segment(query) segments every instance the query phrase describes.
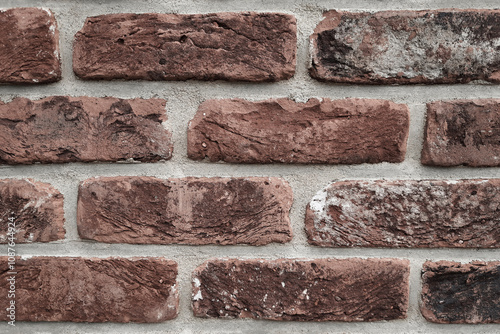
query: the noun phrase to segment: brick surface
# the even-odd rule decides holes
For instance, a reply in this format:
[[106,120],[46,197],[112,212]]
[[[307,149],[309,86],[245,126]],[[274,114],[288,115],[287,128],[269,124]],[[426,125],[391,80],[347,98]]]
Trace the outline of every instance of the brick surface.
[[317,27],[311,37],[312,51],[312,66],[309,71],[313,77],[322,80],[343,83],[354,83],[369,84],[466,83],[472,80],[484,80],[496,83],[500,83],[500,55],[497,51],[500,34],[500,10],[466,10],[450,9],[448,10],[401,11],[390,11],[373,13],[361,12],[346,12],[330,11],[325,13],[325,18]]
[[88,18],[83,28],[75,35],[73,65],[76,75],[84,79],[132,79],[155,80],[186,80],[190,79],[207,80],[277,81],[287,79],[293,76],[295,70],[296,46],[296,19],[290,15],[275,13],[249,13],[225,13],[194,15],[160,14],[113,14]]
[[477,167],[483,167],[500,166],[500,99],[483,99],[479,100],[468,100],[438,101],[427,104],[427,116],[424,145],[422,152],[422,163],[426,165],[443,166],[452,166],[465,165]]
[[74,97],[56,96],[34,101],[23,98],[18,98],[7,104],[0,104],[0,139],[2,146],[0,153],[0,163],[7,164],[58,163],[103,161],[110,162],[131,159],[146,162],[151,162],[170,158],[172,150],[171,135],[161,124],[166,120],[165,101],[158,99],[145,100],[141,99],[126,100],[114,98]]
[[[82,322],[135,322],[144,323],[165,321],[176,317],[178,308],[178,295],[176,286],[177,266],[175,262],[161,258],[85,258],[63,257],[34,257],[25,259],[17,258],[15,262],[15,283],[16,321],[59,321]],[[6,297],[11,284],[6,279],[11,277],[7,257],[0,257],[0,294]],[[0,300],[1,309],[6,310],[9,299],[2,296]],[[0,320],[6,320],[6,311],[0,313]]]
[[315,245],[329,247],[455,247],[500,248],[500,217],[498,213],[500,206],[500,178],[490,180],[470,180],[448,181],[444,180],[406,181],[343,181],[334,183],[316,194],[309,204],[306,211],[306,229],[309,242]]
[[[8,243],[12,244],[34,242],[47,242],[64,239],[65,233],[64,225],[63,196],[60,192],[47,183],[37,182],[31,179],[18,180],[16,179],[1,179],[0,184],[0,243]],[[16,229],[14,235],[9,233],[9,226]]]
[[203,103],[188,128],[188,157],[198,160],[208,158],[212,161],[221,160],[234,163],[314,163],[347,164],[390,162],[400,162],[404,160],[409,127],[409,114],[407,106],[384,100],[354,99],[336,100],[322,99],[312,99],[305,103],[297,103],[291,100],[284,98],[255,102],[236,99],[230,100],[210,100]]
[[209,261],[197,268],[193,275],[193,309],[195,316],[204,317],[255,318],[275,320],[324,321],[373,321],[405,318],[408,306],[409,280],[409,261],[397,259],[352,259],[329,259],[303,260],[283,259],[274,261],[257,259],[251,260],[222,259]]
[[286,182],[277,178],[250,177],[246,178],[190,178],[162,180],[150,177],[112,177],[90,179],[81,183],[78,201],[78,231],[82,238],[112,243],[167,244],[175,243],[199,245],[208,244],[243,244],[262,245],[274,242],[289,242],[293,236],[288,215],[292,202],[292,190]]
[[423,280],[421,310],[423,316],[429,321],[439,323],[468,323],[472,324],[489,323],[500,323],[500,262],[484,262],[478,261],[467,264],[446,261],[432,262],[428,261],[423,266]]
[[57,81],[61,79],[61,70],[59,56],[59,34],[54,14],[49,10],[38,8],[13,8],[0,11],[0,57],[0,83],[27,84],[48,83]]

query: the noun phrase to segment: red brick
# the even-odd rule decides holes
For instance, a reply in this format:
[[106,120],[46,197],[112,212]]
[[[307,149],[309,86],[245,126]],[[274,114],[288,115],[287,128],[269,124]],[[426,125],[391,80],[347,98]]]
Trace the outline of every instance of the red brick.
[[176,318],[178,309],[178,294],[176,285],[177,267],[176,262],[160,258],[98,258],[50,257],[16,258],[14,271],[18,273],[14,275],[9,273],[8,257],[0,257],[0,307],[3,311],[0,315],[0,320],[7,320],[6,308],[11,299],[6,298],[10,285],[6,279],[15,276],[15,321],[125,322],[154,323]]
[[310,244],[327,247],[415,247],[500,248],[500,218],[498,211],[500,204],[500,178],[490,180],[461,180],[457,181],[437,180],[416,181],[412,180],[390,181],[347,181],[335,182],[315,195],[306,210],[306,229]]
[[296,54],[296,21],[293,16],[279,13],[264,13],[246,12],[187,15],[171,14],[120,14],[104,15],[88,18],[83,28],[75,35],[73,65],[76,75],[84,79],[101,79],[186,80],[190,79],[207,80],[277,81],[287,79],[293,76],[295,70]]
[[485,167],[500,166],[500,99],[484,99],[480,100],[468,100],[438,101],[427,104],[427,118],[424,144],[422,152],[422,163],[426,165],[443,166],[452,166],[465,165],[477,167]]
[[408,260],[392,259],[352,259],[326,259],[306,260],[282,259],[273,261],[260,259],[248,260],[226,259],[210,260],[196,269],[193,275],[193,309],[195,316],[215,318],[250,318],[275,320],[322,321],[374,321],[406,318],[408,306],[409,282],[409,264]]
[[23,98],[18,98],[7,104],[0,104],[0,138],[2,145],[0,152],[0,163],[13,164],[84,162],[100,161],[111,162],[130,159],[146,162],[151,162],[170,158],[172,150],[171,135],[161,124],[166,120],[165,101],[158,99],[137,99],[127,100],[109,97],[105,98],[56,96],[34,101]]
[[57,81],[61,79],[61,69],[59,55],[59,34],[54,14],[49,10],[38,8],[15,8],[6,10],[0,10],[0,53],[0,83],[27,84],[48,83]]
[[446,261],[428,262],[424,263],[423,272],[421,313],[429,321],[439,323],[466,323],[471,324],[500,323],[500,261],[490,262],[477,261],[467,264]]
[[[64,239],[65,234],[64,223],[65,221],[63,207],[63,195],[49,184],[35,181],[31,179],[18,180],[14,179],[2,179],[0,183],[0,243],[8,243],[13,244],[35,242],[47,242]],[[16,230],[14,235],[8,235],[9,227],[14,227]]]
[[253,177],[247,178],[188,178],[163,180],[151,177],[111,177],[107,178],[95,178],[84,181],[80,186],[78,201],[78,230],[81,238],[111,243],[164,244],[178,243],[195,245],[214,244],[232,245],[237,244],[263,245],[274,242],[284,243],[292,239],[292,231],[288,215],[292,202],[292,192],[290,186],[283,180],[276,178]]
[[211,161],[221,160],[234,163],[312,163],[351,164],[389,162],[400,162],[404,160],[409,127],[409,112],[407,106],[383,100],[355,99],[336,100],[322,99],[312,99],[305,103],[299,103],[284,98],[255,102],[236,99],[230,100],[210,100],[203,103],[188,128],[188,155],[191,159],[200,160],[208,157]]
[[399,11],[388,11],[375,13],[331,11],[324,13],[325,18],[316,28],[311,38],[312,50],[312,66],[309,71],[313,77],[321,80],[342,83],[373,84],[409,84],[466,83],[472,80],[482,80],[500,83],[500,56],[497,49],[500,36],[500,10],[471,10],[447,9],[445,10]]

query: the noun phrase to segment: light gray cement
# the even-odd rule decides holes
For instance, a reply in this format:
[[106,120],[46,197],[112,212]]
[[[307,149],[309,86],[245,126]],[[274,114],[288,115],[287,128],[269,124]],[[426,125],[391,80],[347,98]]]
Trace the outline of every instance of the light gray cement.
[[[419,161],[425,116],[425,103],[432,100],[467,98],[500,98],[500,86],[475,83],[463,85],[407,86],[370,86],[325,84],[311,79],[307,72],[309,61],[309,36],[327,9],[368,11],[407,9],[474,8],[500,8],[500,0],[401,0],[397,1],[377,0],[170,0],[0,0],[0,8],[31,6],[51,8],[59,24],[63,66],[63,80],[58,83],[42,86],[0,86],[0,99],[7,101],[19,96],[35,99],[53,95],[90,96],[113,96],[123,98],[163,98],[167,100],[167,112],[169,119],[164,125],[173,132],[174,154],[170,161],[152,164],[128,163],[105,164],[101,163],[18,166],[0,166],[0,178],[32,178],[52,184],[64,194],[67,235],[65,241],[46,244],[28,244],[15,246],[19,255],[30,256],[42,255],[59,256],[164,256],[179,263],[180,311],[177,319],[158,324],[17,323],[15,330],[0,323],[0,333],[293,333],[500,333],[500,325],[439,325],[426,322],[419,313],[420,271],[424,261],[445,259],[466,262],[473,260],[500,260],[500,250],[452,249],[331,249],[308,246],[304,229],[305,207],[314,194],[334,180],[357,179],[438,179],[491,178],[500,176],[498,168],[434,168],[422,166]],[[205,13],[223,11],[277,11],[296,15],[298,22],[298,58],[296,75],[289,81],[259,84],[191,81],[187,82],[146,82],[132,81],[92,82],[79,80],[74,76],[71,65],[73,36],[82,26],[87,16],[118,12]],[[244,246],[214,246],[146,245],[104,244],[80,241],[76,229],[76,210],[77,188],[80,181],[93,176],[114,176],[119,175],[145,175],[163,178],[193,176],[275,176],[285,178],[294,190],[294,203],[290,214],[294,232],[293,241],[287,244],[258,247]],[[277,97],[290,97],[302,102],[314,96],[335,99],[350,97],[389,99],[398,103],[408,104],[411,110],[411,127],[406,160],[401,164],[351,165],[347,166],[309,165],[244,165],[190,161],[186,156],[186,129],[199,104],[207,98],[234,98],[259,100]],[[190,275],[195,267],[211,257],[267,258],[374,257],[396,257],[409,259],[411,263],[410,309],[407,319],[387,322],[365,323],[326,322],[322,323],[279,322],[255,320],[203,319],[193,317],[190,307],[191,293]],[[2,244],[0,254],[5,255],[8,249]]]

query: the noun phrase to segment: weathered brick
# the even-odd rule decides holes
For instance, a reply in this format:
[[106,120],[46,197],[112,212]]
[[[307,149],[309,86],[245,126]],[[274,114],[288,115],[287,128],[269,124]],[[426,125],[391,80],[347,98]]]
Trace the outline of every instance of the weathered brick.
[[132,79],[155,80],[186,80],[190,79],[207,80],[277,81],[287,79],[293,76],[295,70],[296,54],[296,21],[293,16],[279,13],[262,13],[246,12],[187,15],[169,14],[120,14],[104,15],[88,18],[83,28],[75,35],[73,65],[76,75],[84,79]]
[[468,323],[472,324],[487,323],[500,323],[500,262],[487,262],[477,261],[467,264],[445,261],[432,262],[428,261],[424,265],[423,272],[421,313],[429,321],[439,323]]
[[166,244],[176,243],[198,245],[209,244],[243,244],[262,245],[274,242],[289,242],[293,236],[288,215],[292,202],[292,192],[290,186],[283,180],[276,178],[253,177],[247,178],[188,178],[163,180],[151,177],[111,177],[109,178],[95,178],[84,181],[80,186],[78,201],[78,230],[81,238],[110,243]]
[[[176,262],[160,258],[88,258],[66,257],[35,257],[22,259],[18,257],[15,262],[15,321],[60,321],[83,322],[125,322],[154,323],[176,318],[178,307],[178,294],[176,285],[177,267]],[[8,280],[11,276],[7,257],[0,257],[0,292],[3,297],[0,300],[1,313],[0,320],[7,320],[6,308],[11,299],[6,298],[10,285]]]
[[188,128],[188,156],[192,159],[200,160],[207,157],[212,161],[220,160],[236,163],[314,163],[347,164],[390,162],[400,162],[404,160],[409,127],[409,114],[407,106],[384,100],[356,99],[335,100],[323,99],[311,99],[306,103],[297,103],[291,100],[283,98],[256,102],[235,99],[229,100],[210,100],[203,103]]
[[8,235],[9,227],[15,227],[15,231],[13,243],[43,242],[47,242],[64,239],[65,233],[64,225],[63,196],[60,192],[47,183],[37,182],[31,179],[18,180],[14,179],[1,179],[0,184],[0,243],[9,243],[13,235]]
[[500,178],[489,180],[461,180],[457,181],[437,180],[416,181],[412,180],[390,181],[347,181],[335,182],[315,195],[306,210],[306,229],[309,242],[315,245],[329,247],[415,247],[500,248],[500,242]]
[[193,275],[193,309],[195,316],[204,317],[254,318],[276,320],[321,321],[369,321],[388,320],[405,318],[408,307],[409,281],[409,261],[399,259],[352,259],[327,259],[305,260],[283,259],[273,261],[260,259],[248,260],[226,259],[210,260],[197,268]]
[[14,8],[6,10],[0,10],[0,56],[0,83],[29,84],[54,82],[61,79],[61,70],[59,57],[59,35],[55,18],[50,10],[38,8]]
[[500,36],[500,10],[470,10],[448,9],[446,10],[400,11],[389,11],[373,13],[361,12],[357,13],[333,11],[326,12],[324,20],[318,25],[311,37],[312,51],[312,65],[309,71],[313,77],[322,80],[341,83],[382,84],[409,84],[466,83],[472,80],[484,80],[496,83],[500,83],[500,55],[497,49]]
[[34,101],[23,98],[18,98],[9,103],[0,104],[0,139],[2,146],[0,153],[0,163],[9,164],[55,163],[105,161],[110,162],[131,159],[146,162],[151,162],[170,158],[172,150],[171,135],[161,124],[166,120],[165,101],[158,99],[137,99],[127,100],[115,98],[74,97],[56,96]]
[[427,104],[427,118],[424,143],[421,160],[424,165],[445,166],[453,166],[464,165],[480,167],[500,166],[500,99],[484,99],[480,100],[468,100],[438,101]]

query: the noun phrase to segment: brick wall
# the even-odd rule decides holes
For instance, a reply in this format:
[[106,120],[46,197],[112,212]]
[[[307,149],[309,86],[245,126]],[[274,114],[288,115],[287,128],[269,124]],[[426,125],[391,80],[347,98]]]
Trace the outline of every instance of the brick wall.
[[283,1],[220,1],[194,0],[168,1],[21,1],[0,1],[0,215],[0,319],[1,333],[140,333],[435,333],[495,333],[500,331],[500,92],[500,10],[486,0],[471,5],[464,1]]

